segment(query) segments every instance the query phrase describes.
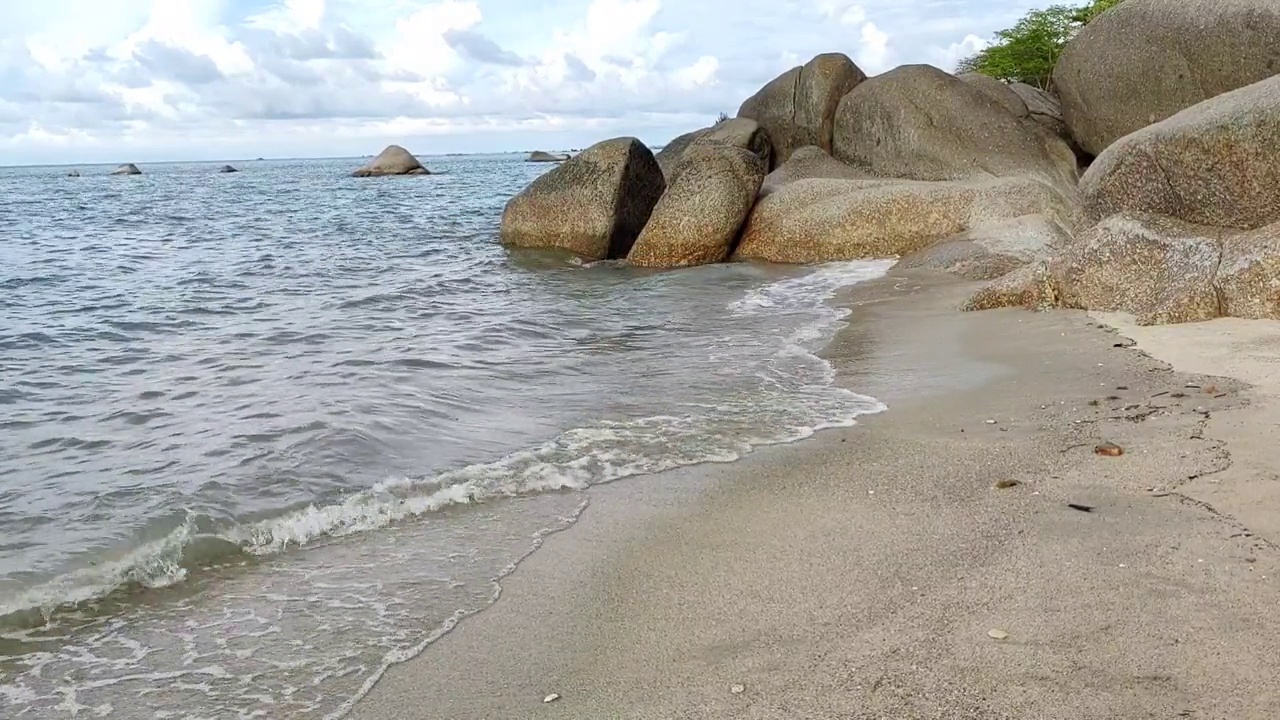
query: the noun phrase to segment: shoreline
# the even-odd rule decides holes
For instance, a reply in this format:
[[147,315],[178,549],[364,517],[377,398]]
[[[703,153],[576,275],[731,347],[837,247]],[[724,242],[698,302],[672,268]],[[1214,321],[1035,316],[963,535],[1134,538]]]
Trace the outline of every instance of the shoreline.
[[[953,309],[972,284],[930,274],[891,271],[887,278],[855,286],[842,299],[854,312],[826,352],[843,387],[879,398],[889,410],[793,444],[766,448],[727,466],[698,466],[590,489],[590,505],[573,527],[551,537],[503,581],[501,597],[410,661],[393,667],[351,713],[353,718],[994,717],[1269,717],[1280,687],[1267,662],[1280,650],[1280,621],[1269,613],[1279,599],[1280,553],[1268,539],[1196,498],[1201,484],[1238,498],[1266,466],[1265,431],[1235,419],[1275,411],[1265,371],[1240,381],[1202,378],[1170,369],[1080,313],[1006,310],[962,314]],[[1213,431],[1233,425],[1241,457],[1228,453]],[[1095,456],[1092,447],[1106,440],[1126,448],[1119,458]],[[1164,326],[1161,337],[1176,338],[1184,326]]]

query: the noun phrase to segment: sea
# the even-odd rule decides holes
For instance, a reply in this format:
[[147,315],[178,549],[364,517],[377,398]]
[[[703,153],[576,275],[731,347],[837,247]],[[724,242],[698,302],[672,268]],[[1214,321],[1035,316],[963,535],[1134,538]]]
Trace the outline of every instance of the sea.
[[497,599],[503,579],[549,535],[569,528],[589,506],[588,487],[609,482],[641,483],[669,468],[734,461],[762,446],[793,442],[885,408],[878,400],[837,386],[832,367],[817,354],[852,317],[830,301],[845,287],[885,274],[890,261],[799,267],[733,263],[660,273],[544,252],[509,252],[497,240],[506,200],[552,167],[509,155],[423,157],[433,176],[352,178],[362,158],[234,162],[241,172],[222,174],[219,163],[140,164],[142,176],[111,176],[100,166],[0,168],[0,718],[340,718],[390,667],[429,650],[432,642]]

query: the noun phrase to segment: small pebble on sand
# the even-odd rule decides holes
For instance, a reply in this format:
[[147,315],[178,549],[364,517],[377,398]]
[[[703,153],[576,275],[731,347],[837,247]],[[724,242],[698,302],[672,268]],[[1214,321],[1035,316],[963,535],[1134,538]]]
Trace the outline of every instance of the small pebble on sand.
[[1002,630],[997,629],[993,629],[988,631],[988,636],[996,640],[1003,640],[1008,638],[1008,633]]
[[736,695],[745,692],[745,686],[741,684],[736,684],[731,687],[731,693]]
[[1123,449],[1119,446],[1113,443],[1105,442],[1095,446],[1095,453],[1101,456],[1116,457],[1123,455],[1124,453]]
[[551,703],[559,700],[561,696],[557,693],[552,693],[548,695],[543,699],[543,703]]

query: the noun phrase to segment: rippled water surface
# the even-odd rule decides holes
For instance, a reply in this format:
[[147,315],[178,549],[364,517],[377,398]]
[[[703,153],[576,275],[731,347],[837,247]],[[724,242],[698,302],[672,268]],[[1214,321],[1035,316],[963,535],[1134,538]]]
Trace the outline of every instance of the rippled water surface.
[[831,368],[815,355],[845,315],[824,303],[840,287],[883,273],[885,263],[842,264],[813,269],[728,265],[661,274],[540,254],[510,255],[495,242],[504,201],[549,167],[506,156],[427,158],[436,176],[355,180],[346,175],[360,160],[248,162],[235,174],[216,174],[217,165],[143,165],[143,176],[109,177],[106,169],[0,168],[0,715],[23,717],[337,717],[389,664],[414,655],[454,621],[491,603],[499,580],[548,533],[566,527],[584,507],[583,487],[699,462],[732,460],[758,445],[794,440],[880,408],[874,400],[832,387]]

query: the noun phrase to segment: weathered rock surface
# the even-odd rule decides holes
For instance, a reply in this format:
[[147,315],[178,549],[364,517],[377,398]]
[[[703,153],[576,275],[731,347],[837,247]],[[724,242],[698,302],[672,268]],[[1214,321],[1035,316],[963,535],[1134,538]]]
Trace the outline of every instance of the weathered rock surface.
[[1217,276],[1217,284],[1223,316],[1257,319],[1280,319],[1280,222],[1251,231],[1227,236],[1222,240],[1223,250]]
[[238,169],[230,165],[223,165],[219,170],[220,173],[232,173],[239,172]]
[[845,55],[838,53],[827,53],[815,57],[804,65],[792,69],[774,79],[741,105],[737,117],[755,119],[765,130],[774,148],[773,168],[789,159],[794,150],[807,145],[815,145],[831,153],[834,116],[841,98],[865,79],[865,73]]
[[1053,81],[1062,103],[1064,120],[1081,147],[1096,156],[1120,138],[1205,100],[1280,73],[1280,4],[1273,0],[1127,0],[1093,20],[1068,43],[1055,68]]
[[1030,263],[1046,260],[1072,240],[1061,224],[1043,215],[1034,214],[978,227],[902,258],[894,267],[906,269],[925,268],[943,271],[972,280],[994,280]]
[[1075,156],[1064,143],[1026,120],[1020,120],[983,90],[930,65],[906,65],[862,82],[840,101],[835,120],[833,155],[841,161],[880,176],[935,181],[997,176],[1036,175],[1072,186],[1076,181]]
[[975,311],[1011,307],[1023,307],[1029,309],[1046,309],[1056,306],[1058,302],[1055,288],[1050,277],[1046,262],[1037,262],[1017,269],[1006,275],[995,280],[979,290],[962,304],[960,310]]
[[1019,94],[1013,90],[1010,85],[982,73],[971,72],[957,75],[957,78],[972,85],[986,94],[1016,117],[1025,118],[1030,115],[1029,107]]
[[696,144],[712,143],[747,149],[761,158],[767,168],[771,163],[773,150],[769,137],[756,121],[745,118],[733,118],[718,123],[712,126],[681,135],[674,139],[665,146],[655,156],[667,180],[672,180],[671,172],[689,147]]
[[1051,185],[1037,178],[1013,177],[962,182],[875,182],[835,179],[813,179],[790,182],[758,201],[747,222],[735,257],[784,263],[804,263],[899,256],[919,251],[942,240],[975,228],[1033,214],[1043,214],[1059,222],[1067,211],[1063,195]]
[[569,155],[559,155],[548,153],[544,151],[534,151],[526,158],[526,162],[560,162],[568,159]]
[[1221,256],[1221,232],[1158,216],[1121,214],[1109,218],[1081,234],[1049,267],[1061,303],[1064,307],[1104,311],[1124,311],[1134,314],[1139,325],[1202,321],[1220,316],[1220,309],[1215,280]]
[[778,167],[766,177],[760,191],[760,196],[764,197],[786,184],[800,180],[820,178],[832,179],[871,180],[881,183],[893,181],[876,177],[865,171],[854,168],[835,159],[817,146],[806,146],[796,150],[786,162]]
[[1085,213],[1095,221],[1121,211],[1157,213],[1197,224],[1248,229],[1280,221],[1280,93],[1280,75],[1200,103],[1121,139],[1100,155],[1080,181]]
[[696,143],[686,150],[671,175],[672,181],[659,201],[629,255],[631,265],[668,268],[693,266],[723,261],[728,257],[744,220],[751,209],[766,172],[767,165],[763,159],[748,149],[724,145]]
[[398,175],[424,175],[430,173],[411,153],[401,146],[392,144],[385,148],[378,156],[362,167],[353,172],[354,177],[364,177]]
[[109,174],[114,175],[137,175],[142,174],[142,171],[135,165],[131,163],[127,163],[119,166]]
[[508,247],[561,249],[590,260],[626,257],[666,187],[662,172],[650,150],[637,138],[623,137],[597,143],[544,174],[508,202],[503,213],[500,234],[501,242]]
[[1062,114],[1061,102],[1057,97],[1050,93],[1025,83],[1013,83],[1008,86],[1011,91],[1018,95],[1028,109],[1029,117],[1053,134],[1061,138],[1074,148],[1077,147],[1063,119]]

